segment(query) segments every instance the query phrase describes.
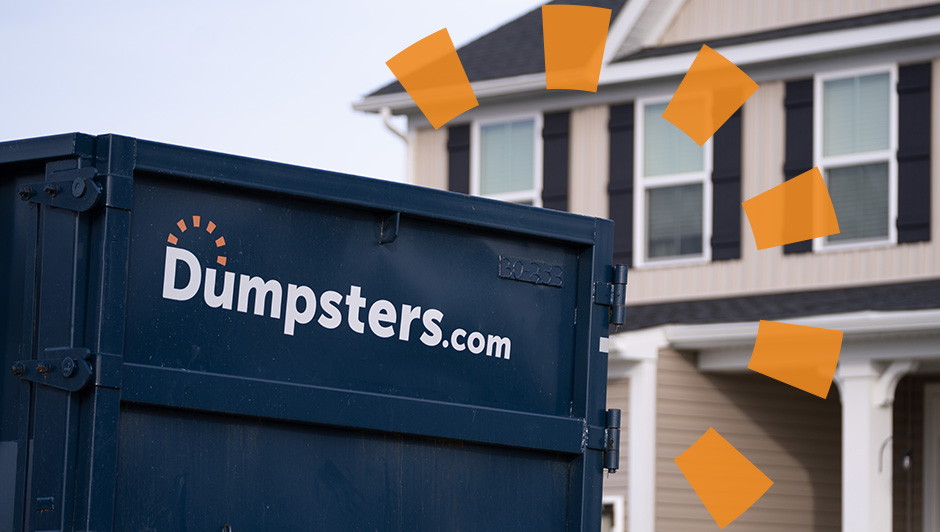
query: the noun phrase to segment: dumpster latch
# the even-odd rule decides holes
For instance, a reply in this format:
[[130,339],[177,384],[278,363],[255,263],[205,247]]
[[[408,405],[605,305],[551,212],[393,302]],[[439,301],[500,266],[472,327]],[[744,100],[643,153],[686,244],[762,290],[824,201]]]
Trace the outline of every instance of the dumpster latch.
[[611,311],[609,323],[612,325],[623,325],[625,321],[626,288],[628,273],[628,266],[623,264],[618,264],[613,267],[612,277],[611,282],[596,282],[594,289],[594,300],[595,304],[611,307]]
[[619,469],[620,441],[621,413],[621,409],[609,409],[606,414],[606,427],[587,426],[585,431],[586,447],[589,449],[604,451],[603,466],[609,473],[614,473]]
[[97,202],[101,194],[101,186],[93,179],[97,174],[97,169],[93,167],[80,168],[55,172],[50,175],[53,180],[21,186],[18,190],[18,194],[22,200],[79,212],[83,212],[92,208]]
[[114,355],[92,354],[88,349],[60,347],[44,349],[43,360],[23,360],[15,362],[11,369],[14,375],[23,380],[37,383],[71,392],[79,391],[92,383],[100,387],[120,388],[122,371],[122,358]]
[[392,243],[397,239],[400,225],[401,212],[395,212],[383,217],[380,229],[380,244]]

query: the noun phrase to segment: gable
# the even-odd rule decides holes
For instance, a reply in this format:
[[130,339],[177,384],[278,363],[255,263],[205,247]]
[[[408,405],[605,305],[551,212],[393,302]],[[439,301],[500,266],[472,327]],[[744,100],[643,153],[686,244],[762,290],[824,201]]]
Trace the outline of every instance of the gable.
[[863,2],[855,0],[788,0],[784,2],[777,0],[685,0],[659,39],[651,45],[662,46],[690,42],[701,42],[712,39],[748,33],[762,32],[789,26],[803,25],[919,6],[935,3],[931,0],[870,0]]

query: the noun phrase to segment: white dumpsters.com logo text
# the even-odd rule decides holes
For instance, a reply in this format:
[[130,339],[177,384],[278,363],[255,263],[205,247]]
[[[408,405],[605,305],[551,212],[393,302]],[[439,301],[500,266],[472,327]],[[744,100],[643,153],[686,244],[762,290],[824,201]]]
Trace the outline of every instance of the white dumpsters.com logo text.
[[[218,290],[218,270],[210,267],[203,268],[196,256],[187,249],[167,245],[163,281],[163,298],[176,301],[189,301],[201,292],[205,304],[212,308],[248,313],[250,309],[257,317],[267,315],[274,319],[283,319],[283,334],[293,336],[297,326],[310,324],[315,319],[320,327],[330,330],[340,327],[344,320],[353,333],[364,334],[368,331],[380,338],[397,338],[401,341],[411,341],[415,338],[428,347],[440,346],[501,359],[510,359],[511,342],[509,338],[456,328],[446,339],[441,326],[444,316],[440,310],[407,304],[396,305],[384,298],[370,302],[364,297],[360,286],[350,285],[345,294],[332,290],[323,290],[317,298],[316,292],[309,286],[287,283],[286,292],[282,282],[244,274],[238,275],[236,288],[236,272],[224,271],[221,291]],[[189,270],[189,279],[184,286],[177,286],[177,272],[180,264]],[[171,234],[168,242],[176,244],[177,238]],[[182,219],[178,225],[185,227]]]

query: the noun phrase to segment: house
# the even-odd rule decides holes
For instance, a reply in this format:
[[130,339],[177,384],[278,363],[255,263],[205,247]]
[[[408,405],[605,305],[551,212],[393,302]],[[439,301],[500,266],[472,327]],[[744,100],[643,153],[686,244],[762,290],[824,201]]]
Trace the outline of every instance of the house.
[[[354,104],[364,112],[389,111],[407,116],[408,177],[415,184],[614,219],[616,226],[614,262],[630,265],[627,324],[610,336],[608,403],[624,411],[622,471],[606,480],[605,492],[610,530],[635,532],[715,530],[715,523],[672,461],[712,426],[775,482],[761,499],[726,529],[730,531],[940,531],[940,3],[906,0],[599,0],[582,3],[611,9],[612,15],[597,93],[545,89],[541,15],[537,8],[457,50],[480,104],[435,131],[399,84],[391,83]],[[709,45],[744,70],[761,87],[702,148],[660,116],[703,43]],[[844,335],[834,383],[825,400],[747,370],[760,319],[842,330]],[[759,251],[740,203],[814,167],[822,170],[840,222],[840,234]]]

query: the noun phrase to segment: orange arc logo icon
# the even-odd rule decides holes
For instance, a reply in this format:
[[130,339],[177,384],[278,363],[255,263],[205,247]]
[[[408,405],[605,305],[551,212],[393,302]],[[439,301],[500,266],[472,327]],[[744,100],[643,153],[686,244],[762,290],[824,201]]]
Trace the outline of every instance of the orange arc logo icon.
[[[181,233],[185,233],[188,229],[185,218],[179,220],[176,224]],[[174,233],[168,233],[167,242],[173,245],[178,245],[179,238]],[[197,215],[193,215],[191,219],[193,228],[197,228],[201,227],[201,216]],[[212,234],[217,227],[215,223],[209,220],[205,228],[207,233]],[[220,236],[214,241],[217,248],[224,247],[226,244],[224,236]],[[222,255],[218,255],[216,261],[220,266],[225,266],[227,262],[226,256]]]

